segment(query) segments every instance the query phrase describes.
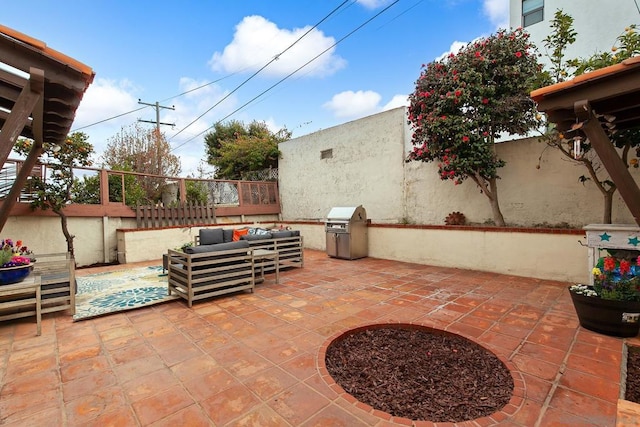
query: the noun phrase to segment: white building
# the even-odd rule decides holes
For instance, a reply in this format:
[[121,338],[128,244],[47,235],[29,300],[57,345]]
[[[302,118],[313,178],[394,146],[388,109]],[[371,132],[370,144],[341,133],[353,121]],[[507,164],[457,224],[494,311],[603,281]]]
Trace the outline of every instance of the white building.
[[510,0],[510,28],[524,27],[531,36],[531,40],[538,48],[543,55],[542,61],[549,62],[545,57],[546,52],[542,41],[551,32],[550,23],[558,9],[574,18],[573,27],[577,34],[575,43],[568,47],[566,53],[566,58],[587,58],[598,52],[610,51],[616,40],[624,31],[627,26],[640,23],[640,1],[636,0]]

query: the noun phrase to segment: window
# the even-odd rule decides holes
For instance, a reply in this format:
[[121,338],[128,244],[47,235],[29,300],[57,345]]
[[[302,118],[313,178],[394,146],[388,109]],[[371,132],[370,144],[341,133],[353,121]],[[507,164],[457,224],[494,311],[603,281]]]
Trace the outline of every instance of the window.
[[321,154],[321,159],[328,159],[333,157],[332,149],[327,149],[329,150],[322,150],[320,154]]
[[543,21],[544,0],[522,0],[522,22],[523,28],[533,24]]

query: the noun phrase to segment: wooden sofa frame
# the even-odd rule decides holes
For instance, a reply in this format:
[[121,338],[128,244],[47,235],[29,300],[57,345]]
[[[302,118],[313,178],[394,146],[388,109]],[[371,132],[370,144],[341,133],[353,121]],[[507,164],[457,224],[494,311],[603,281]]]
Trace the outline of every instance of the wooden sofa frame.
[[[278,252],[279,264],[280,270],[289,267],[303,268],[304,264],[303,236],[297,236],[276,238],[253,240],[248,240],[249,244],[252,249],[257,249],[274,250]],[[273,260],[262,260],[261,262],[265,272],[270,272],[275,270],[275,264]],[[199,246],[199,237],[197,234],[194,238],[195,245]]]
[[[279,269],[290,267],[302,268],[304,265],[303,240],[303,236],[291,236],[293,237],[276,238],[260,240],[249,240],[249,244],[252,249],[262,249],[276,251],[278,252],[279,265]],[[270,272],[275,270],[275,262],[272,260],[262,260],[261,262],[265,272]]]
[[255,279],[253,253],[250,247],[220,251],[189,254],[173,250],[168,250],[168,292],[170,296],[173,292],[187,301],[188,306],[192,307],[194,301],[234,292],[246,290],[255,291]]

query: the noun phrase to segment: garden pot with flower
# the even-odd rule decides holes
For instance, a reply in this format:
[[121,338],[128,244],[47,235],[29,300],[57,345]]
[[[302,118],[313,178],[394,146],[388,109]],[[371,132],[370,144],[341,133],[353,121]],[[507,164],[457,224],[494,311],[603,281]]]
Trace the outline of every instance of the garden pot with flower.
[[19,240],[15,242],[10,239],[3,239],[0,244],[0,285],[6,285],[21,282],[30,274],[33,269],[33,263],[35,260],[31,251]]
[[593,278],[593,286],[579,284],[568,287],[581,326],[592,331],[612,336],[625,337],[637,336],[640,329],[640,257],[608,256],[600,258],[597,264],[592,270]]

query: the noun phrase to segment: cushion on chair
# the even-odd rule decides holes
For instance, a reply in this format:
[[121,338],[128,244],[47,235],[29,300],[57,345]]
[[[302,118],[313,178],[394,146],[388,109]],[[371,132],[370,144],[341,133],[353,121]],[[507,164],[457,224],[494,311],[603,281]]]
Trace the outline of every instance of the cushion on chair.
[[260,234],[244,235],[240,237],[241,241],[244,240],[249,241],[264,240],[271,239],[273,235],[269,234]]
[[190,254],[195,254],[211,252],[215,252],[236,249],[249,248],[249,243],[246,241],[237,241],[235,242],[221,243],[217,244],[203,245],[194,246],[185,248],[185,253]]
[[274,239],[281,238],[293,237],[293,233],[294,232],[286,230],[288,231],[276,231],[271,233]]
[[223,229],[223,237],[224,243],[232,242],[233,240],[233,229]]
[[200,229],[199,234],[199,245],[207,245],[224,243],[223,229],[215,228],[217,229]]

